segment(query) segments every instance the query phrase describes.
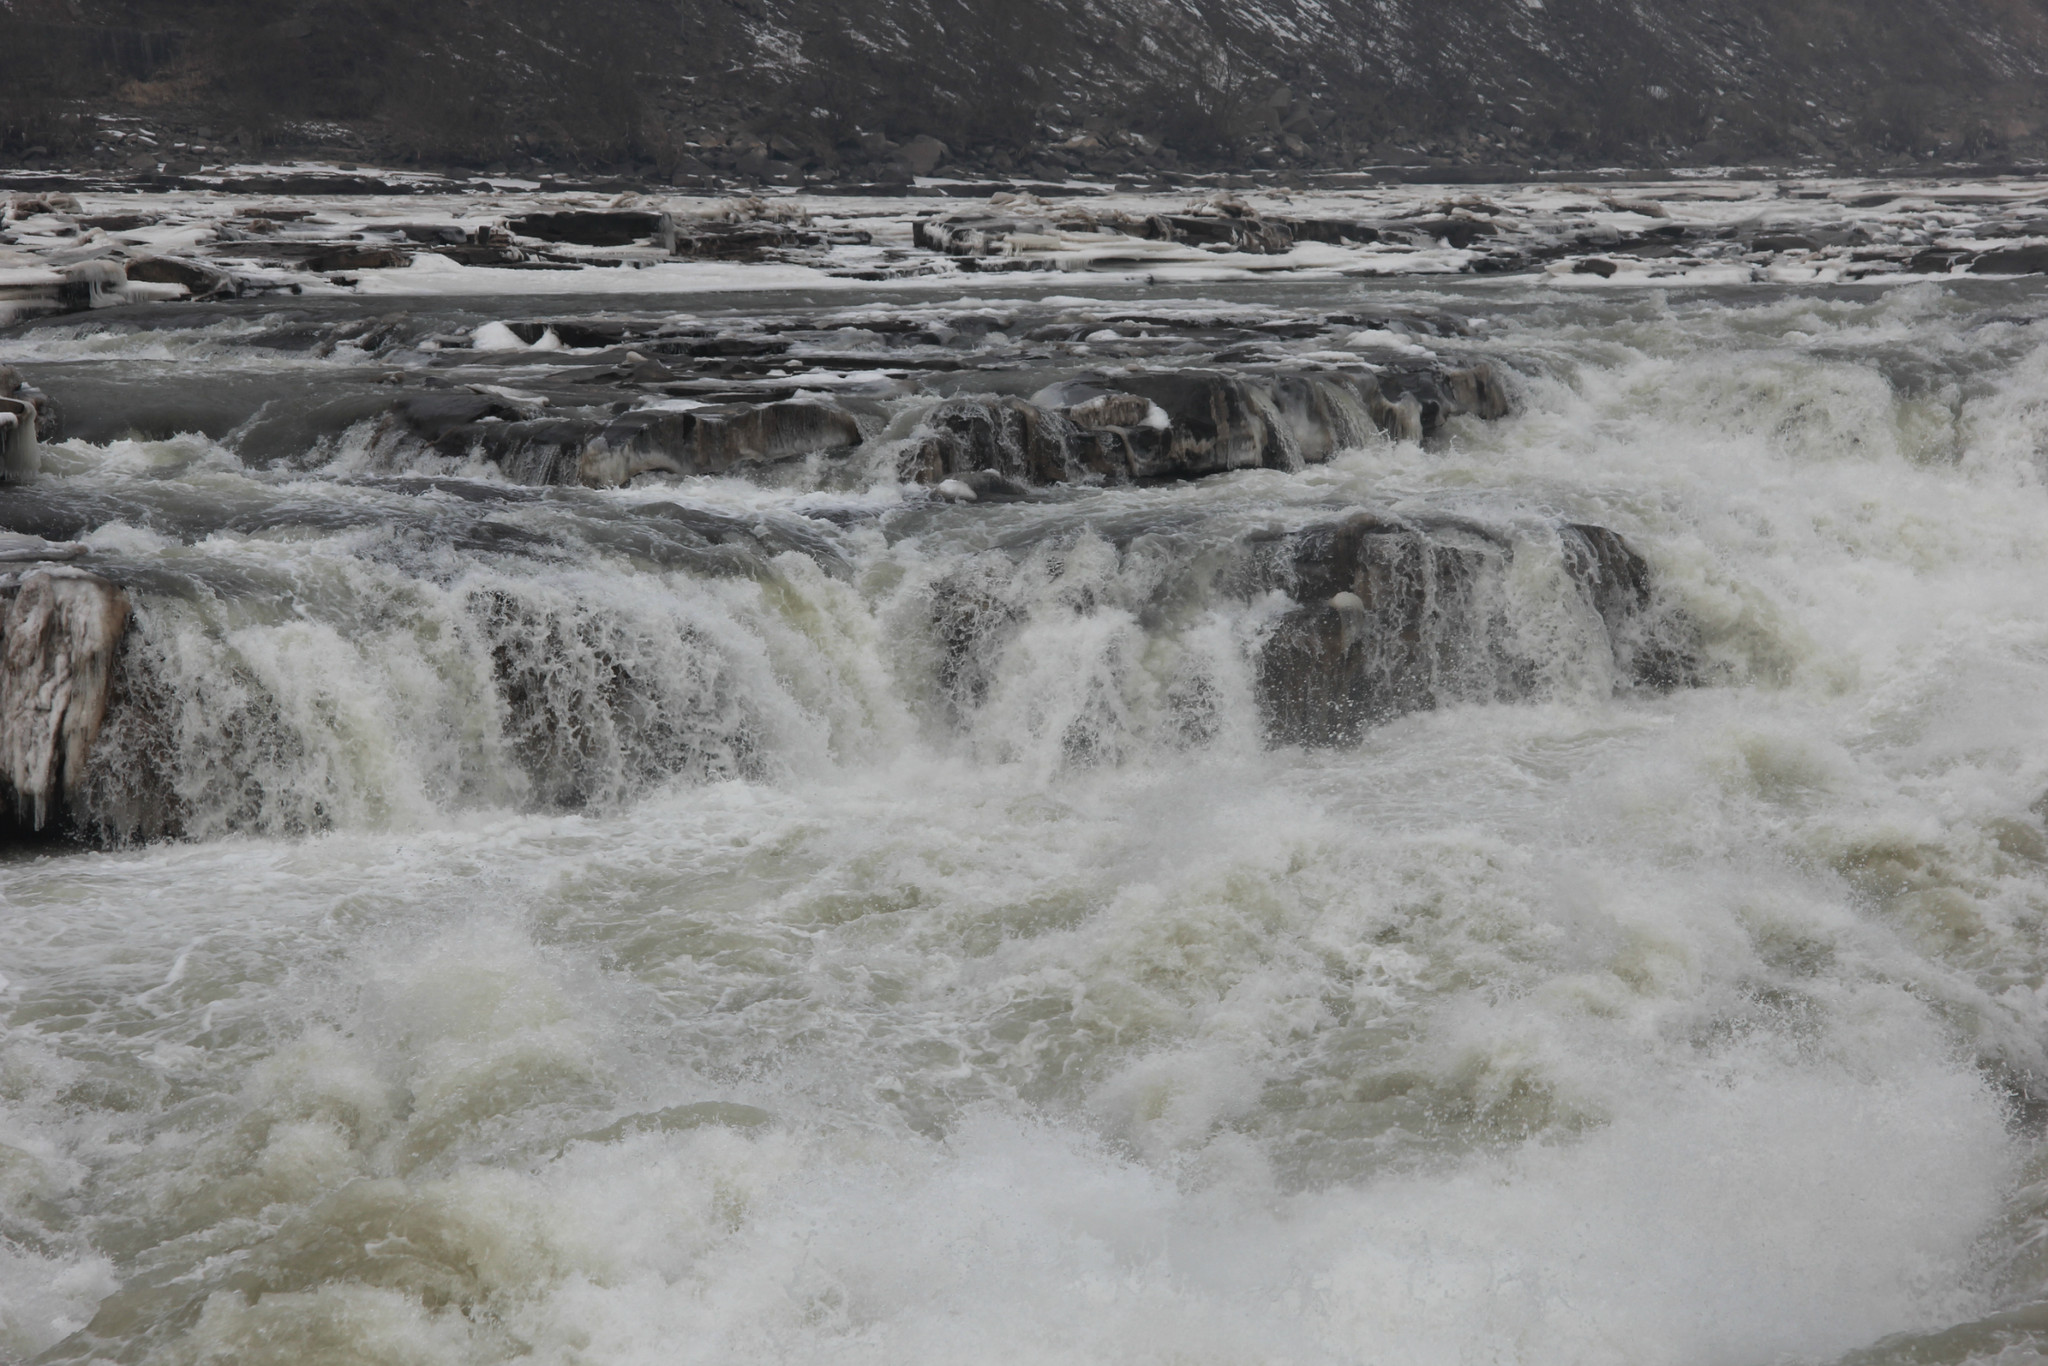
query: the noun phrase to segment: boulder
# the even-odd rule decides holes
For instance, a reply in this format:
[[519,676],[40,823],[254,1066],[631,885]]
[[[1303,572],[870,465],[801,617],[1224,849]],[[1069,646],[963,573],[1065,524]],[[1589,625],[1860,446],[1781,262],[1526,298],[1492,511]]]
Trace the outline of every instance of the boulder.
[[929,176],[948,158],[949,150],[946,144],[929,135],[920,134],[902,146],[898,154],[905,165],[917,176]]
[[678,475],[719,474],[745,464],[765,464],[814,454],[847,452],[859,444],[862,435],[855,416],[835,406],[815,401],[796,400],[756,405],[716,405],[680,411],[650,410],[621,414],[588,441],[576,468],[575,482],[598,487],[623,484],[640,474],[654,472]]
[[304,269],[318,273],[370,269],[400,268],[409,264],[412,256],[404,250],[394,246],[364,245],[344,245],[321,250],[305,258],[302,264]]
[[1117,388],[1155,404],[1165,413],[1169,426],[1156,438],[1131,444],[1130,476],[1138,481],[1195,477],[1247,468],[1299,469],[1303,462],[1290,425],[1279,415],[1267,386],[1227,372],[1186,370],[1128,375],[1117,379]]
[[[984,473],[1023,485],[1086,481],[1091,475],[1114,483],[1128,479],[1125,463],[1105,447],[1085,438],[1076,424],[1064,415],[1018,398],[960,398],[943,401],[923,415],[918,436],[899,459],[903,477],[929,485]],[[985,492],[970,480],[966,485],[978,495]]]
[[1428,239],[1441,241],[1455,249],[1469,249],[1479,238],[1497,235],[1499,229],[1492,221],[1479,218],[1452,217],[1447,218],[1402,222],[1399,226],[1405,231],[1412,232]]
[[428,249],[435,254],[469,267],[490,266],[523,265],[527,262],[526,254],[516,247],[506,244],[489,244],[463,243],[434,246]]
[[651,211],[625,210],[567,211],[532,214],[510,220],[508,226],[517,235],[542,241],[599,247],[628,245],[660,236],[664,230],[665,216]]
[[1273,743],[1323,746],[1355,743],[1365,728],[1396,715],[1454,701],[1478,701],[1513,695],[1514,671],[1497,653],[1479,589],[1504,575],[1509,549],[1488,537],[1470,534],[1433,534],[1418,526],[1374,513],[1361,512],[1287,536],[1265,576],[1299,603],[1273,624],[1257,660],[1257,700]]
[[470,426],[487,420],[516,421],[531,415],[529,411],[506,399],[465,392],[433,392],[406,396],[391,408],[384,422],[386,432],[405,432],[431,445],[437,445],[464,432]]
[[1682,621],[1658,617],[1651,566],[1618,533],[1595,524],[1565,523],[1558,529],[1567,573],[1584,593],[1606,627],[1615,655],[1619,676],[1637,685],[1664,691],[1701,682],[1701,668],[1692,634]]
[[481,457],[498,467],[503,476],[514,483],[541,486],[577,484],[581,463],[598,424],[583,418],[545,417],[511,421],[484,421],[446,433],[437,444],[444,454]]
[[110,581],[68,566],[38,565],[0,576],[0,779],[18,820],[36,830],[43,829],[85,779],[91,751],[106,715],[111,679],[130,613],[127,595]]
[[1230,250],[1258,254],[1280,254],[1292,249],[1296,241],[1295,224],[1292,220],[1262,217],[1247,211],[1242,213],[1220,212],[1154,216],[1145,220],[1143,235],[1152,239],[1178,242],[1201,247],[1221,246]]
[[[1416,440],[1435,436],[1451,417],[1472,416],[1494,421],[1512,412],[1511,400],[1497,371],[1485,362],[1463,367],[1446,367],[1434,362],[1395,363],[1382,369],[1375,379],[1388,405],[1412,405]],[[1382,429],[1394,431],[1389,419],[1381,419]],[[1404,428],[1407,418],[1399,420]]]
[[[1504,590],[1514,558],[1531,549],[1490,528],[1449,518],[1428,523],[1362,510],[1271,539],[1258,555],[1252,585],[1283,590],[1294,602],[1265,635],[1257,661],[1257,698],[1273,743],[1323,746],[1355,743],[1365,728],[1397,715],[1454,702],[1506,701],[1531,695],[1549,661],[1524,655],[1516,643],[1514,598]],[[1556,531],[1565,581],[1578,596],[1594,638],[1612,653],[1615,686],[1665,690],[1699,682],[1696,635],[1682,615],[1658,603],[1651,567],[1617,532],[1588,524],[1561,524]]]
[[714,222],[676,222],[665,240],[667,248],[673,255],[701,259],[734,260],[757,260],[770,250],[822,246],[828,243],[828,234],[793,225],[764,222],[736,223]]
[[1986,251],[1969,264],[1970,273],[1992,275],[2020,275],[2048,273],[2048,245],[2034,245]]
[[[1452,704],[1525,699],[1566,678],[1572,688],[1600,680],[1617,689],[1668,688],[1699,682],[1696,632],[1656,591],[1651,567],[1621,536],[1604,527],[1571,523],[1511,531],[1454,517],[1403,517],[1372,508],[1310,514],[1306,523],[1244,536],[1233,527],[1213,543],[1181,512],[1147,555],[1152,590],[1179,604],[1209,598],[1258,608],[1278,595],[1281,610],[1262,620],[1250,646],[1255,699],[1269,744],[1323,747],[1355,744],[1368,728],[1400,715]],[[982,703],[1022,625],[1041,613],[1092,610],[1079,603],[1048,600],[1034,576],[1010,568],[1032,549],[1028,539],[1013,539],[932,583],[928,599],[940,694],[961,720]],[[1123,553],[1163,528],[1140,515],[1099,530]],[[962,479],[951,500],[975,502],[981,490]],[[1554,598],[1530,593],[1531,584],[1554,584]],[[1142,618],[1151,610],[1145,602],[1124,602]],[[1525,555],[1538,559],[1534,574],[1516,563]],[[1163,574],[1160,554],[1182,556]]]
[[1970,265],[1977,254],[1967,249],[1937,248],[1924,249],[1914,254],[1908,263],[1908,271],[1918,274],[1949,274],[1958,265]]

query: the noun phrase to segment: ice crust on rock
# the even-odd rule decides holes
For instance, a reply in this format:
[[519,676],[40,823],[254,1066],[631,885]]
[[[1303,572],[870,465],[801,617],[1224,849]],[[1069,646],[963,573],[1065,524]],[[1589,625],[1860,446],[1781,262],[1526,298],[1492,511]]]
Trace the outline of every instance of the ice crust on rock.
[[[18,817],[40,831],[84,781],[93,746],[105,718],[115,664],[130,613],[126,592],[103,578],[66,566],[38,566],[0,574],[0,773]],[[17,551],[23,548],[12,538],[1,550]]]
[[[1811,177],[1767,182],[1696,177],[1609,190],[1544,182],[1465,189],[1375,182],[1367,175],[1332,175],[1291,191],[1126,192],[1082,181],[1056,202],[972,182],[946,183],[942,199],[896,195],[639,196],[623,207],[602,196],[500,188],[485,196],[414,176],[406,194],[318,195],[318,182],[238,202],[230,173],[214,198],[187,191],[83,194],[65,208],[18,193],[0,254],[0,311],[14,317],[160,299],[288,291],[412,294],[632,293],[796,286],[830,288],[894,278],[915,286],[993,270],[1091,272],[1187,279],[1284,275],[1325,278],[1450,274],[1536,274],[1566,288],[1664,283],[1837,282],[1927,274],[2028,274],[2048,267],[2048,235],[2040,232],[2048,185],[2020,176],[1965,191],[1936,182]],[[80,231],[91,218],[133,226]]]

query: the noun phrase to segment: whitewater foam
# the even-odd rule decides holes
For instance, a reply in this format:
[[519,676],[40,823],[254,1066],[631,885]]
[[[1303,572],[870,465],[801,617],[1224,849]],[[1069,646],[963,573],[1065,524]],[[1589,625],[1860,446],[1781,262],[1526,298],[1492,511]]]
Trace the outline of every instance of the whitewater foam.
[[[2048,850],[2048,538],[2037,292],[1918,285],[1880,294],[1647,295],[1474,285],[1474,347],[1513,371],[1523,413],[1424,444],[1376,440],[1296,474],[1250,470],[1198,483],[952,506],[870,468],[840,487],[717,479],[603,493],[232,469],[202,440],[55,445],[42,494],[101,498],[89,544],[135,592],[139,641],[172,704],[128,753],[176,772],[184,842],[0,862],[0,1352],[54,1362],[943,1361],[1722,1363],[1832,1360],[1904,1333],[1911,1359],[1963,1363],[2043,1343],[1956,1329],[2038,1301]],[[1482,529],[1511,547],[1496,591],[1516,652],[1544,664],[1517,700],[1441,704],[1367,729],[1354,748],[1273,748],[1258,707],[1256,650],[1281,601],[1230,576],[1235,545],[1359,506]],[[1563,566],[1559,523],[1610,526],[1639,548],[1699,642],[1701,688],[1629,688]]]

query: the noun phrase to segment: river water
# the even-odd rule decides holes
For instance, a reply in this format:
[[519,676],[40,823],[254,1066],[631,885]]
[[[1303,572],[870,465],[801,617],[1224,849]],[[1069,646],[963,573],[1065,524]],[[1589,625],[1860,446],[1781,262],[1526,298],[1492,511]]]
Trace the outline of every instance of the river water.
[[[177,840],[19,847],[0,869],[0,1358],[185,1363],[1480,1363],[2024,1362],[2048,1348],[2048,339],[2038,282],[1611,291],[1470,281],[1189,287],[1201,299],[1452,312],[1509,377],[1519,412],[1424,445],[1376,439],[1313,468],[957,507],[930,502],[877,466],[548,494],[375,451],[356,427],[255,463],[237,431],[80,436],[13,503],[18,528],[80,537],[129,588],[164,728],[105,738],[115,771],[175,788]],[[1252,535],[1350,505],[1481,521],[1536,543],[1558,517],[1621,531],[1698,632],[1701,685],[1664,693],[1618,686],[1533,552],[1508,583],[1538,676],[1516,701],[1443,700],[1333,749],[1268,745],[1250,652],[1273,607],[1195,572]],[[378,381],[362,360],[249,346],[257,304],[179,331],[73,318],[10,334],[0,352],[91,424],[93,407],[194,404],[244,385],[277,413]],[[950,659],[931,605],[952,593],[992,605],[1003,632]],[[518,315],[517,301],[464,300],[424,331]]]

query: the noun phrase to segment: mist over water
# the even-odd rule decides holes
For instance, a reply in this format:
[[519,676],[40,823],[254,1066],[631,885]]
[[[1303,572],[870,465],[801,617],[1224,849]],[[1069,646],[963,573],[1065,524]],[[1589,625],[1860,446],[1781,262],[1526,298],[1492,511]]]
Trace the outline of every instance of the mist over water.
[[[104,809],[173,822],[183,839],[99,852],[27,849],[0,866],[0,1359],[158,1363],[773,1362],[1546,1363],[2021,1362],[2046,1351],[2048,1035],[2048,358],[2039,285],[1993,282],[1875,290],[1569,293],[1516,283],[1306,291],[1461,311],[1521,408],[1429,447],[1375,439],[1320,466],[975,507],[923,501],[874,468],[545,495],[371,448],[365,429],[263,468],[226,438],[73,440],[46,452],[37,515],[115,565],[136,598],[133,687],[158,690],[149,726],[110,726],[94,781]],[[1511,702],[1446,664],[1436,706],[1371,726],[1354,747],[1272,747],[1259,713],[1255,648],[1279,607],[1234,575],[1256,539],[1357,505],[1481,528],[1512,550],[1483,592],[1530,686]],[[1698,631],[1703,687],[1628,687],[1590,609],[1566,590],[1559,521],[1613,527],[1654,567],[1659,597]],[[242,352],[227,321],[179,335],[46,326],[27,342],[40,366],[117,378],[180,363],[302,387],[343,362]]]

